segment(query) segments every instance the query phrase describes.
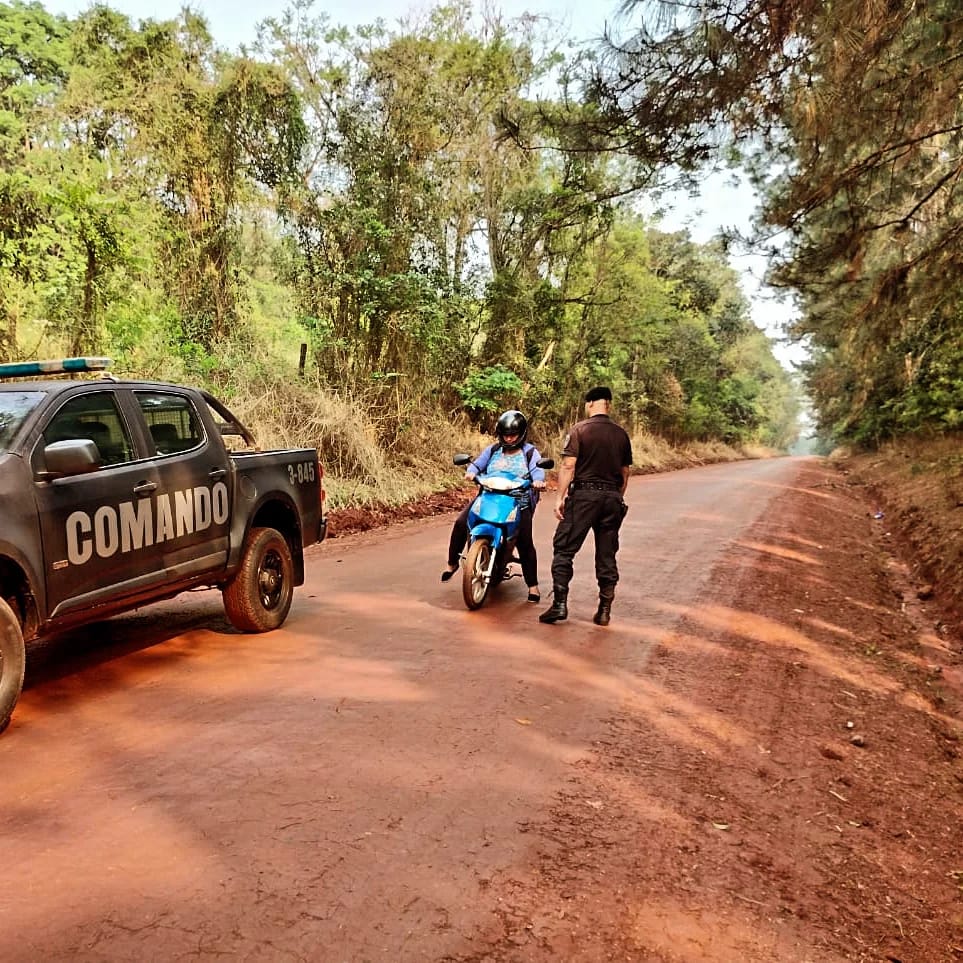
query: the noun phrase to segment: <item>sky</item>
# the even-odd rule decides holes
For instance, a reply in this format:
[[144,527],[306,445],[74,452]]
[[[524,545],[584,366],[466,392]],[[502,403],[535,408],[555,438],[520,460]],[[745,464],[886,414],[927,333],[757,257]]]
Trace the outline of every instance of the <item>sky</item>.
[[[105,0],[107,5],[136,21],[173,19],[185,5],[206,19],[216,44],[231,51],[255,41],[257,23],[276,15],[287,5],[285,0],[178,0]],[[697,243],[706,243],[724,227],[746,231],[757,200],[749,187],[732,184],[732,174],[712,174],[705,176],[700,198],[676,195],[671,199],[672,209],[664,214],[659,227],[671,231],[686,228]],[[487,0],[487,6],[509,19],[526,13],[546,15],[576,40],[592,40],[601,37],[607,25],[623,30],[628,22],[618,15],[619,0]],[[390,25],[405,15],[418,14],[439,4],[420,0],[314,0],[312,14],[326,13],[332,25],[358,26],[382,19]],[[751,302],[753,319],[771,338],[780,339],[784,325],[792,318],[789,306],[777,302],[760,283],[764,267],[762,257],[732,254],[729,263],[741,275],[744,292]],[[43,0],[43,5],[52,12],[73,17],[92,5],[90,0]],[[776,343],[776,356],[787,368],[805,356],[799,347]]]
[[[257,24],[266,18],[276,16],[288,5],[285,0],[138,0],[105,0],[106,5],[137,20],[165,20],[175,18],[184,5],[204,16],[210,26],[216,43],[231,50],[255,40]],[[573,35],[585,39],[601,35],[606,21],[615,18],[617,5],[609,0],[521,0],[488,0],[488,6],[509,18],[526,13],[546,15],[570,28]],[[441,4],[417,0],[315,0],[311,12],[318,14],[326,13],[333,24],[352,26],[371,23],[380,18],[390,25],[406,15],[427,11]],[[89,0],[44,0],[43,6],[53,12],[74,16],[93,5]],[[474,0],[474,6],[479,7],[483,0]]]

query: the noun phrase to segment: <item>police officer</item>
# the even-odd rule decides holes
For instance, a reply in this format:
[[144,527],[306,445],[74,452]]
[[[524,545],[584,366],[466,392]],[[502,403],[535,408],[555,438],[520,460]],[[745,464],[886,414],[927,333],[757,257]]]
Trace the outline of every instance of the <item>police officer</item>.
[[585,419],[574,425],[567,436],[563,447],[555,514],[559,520],[553,542],[554,555],[552,565],[554,597],[552,606],[538,617],[543,624],[566,620],[568,591],[573,572],[573,561],[590,530],[594,532],[596,577],[599,588],[599,604],[593,620],[597,625],[608,625],[616,586],[619,578],[616,557],[619,546],[619,530],[626,511],[623,498],[633,457],[629,435],[609,416],[612,394],[608,387],[600,386],[589,390],[585,396]]

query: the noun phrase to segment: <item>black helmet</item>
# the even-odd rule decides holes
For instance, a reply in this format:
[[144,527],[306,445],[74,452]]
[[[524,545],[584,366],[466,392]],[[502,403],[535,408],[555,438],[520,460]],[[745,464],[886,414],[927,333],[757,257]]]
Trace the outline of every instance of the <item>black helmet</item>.
[[[527,438],[528,422],[524,415],[519,410],[509,410],[501,414],[497,422],[495,433],[505,450],[512,451],[521,447]],[[509,435],[518,435],[517,439],[510,447],[506,444],[505,437]]]

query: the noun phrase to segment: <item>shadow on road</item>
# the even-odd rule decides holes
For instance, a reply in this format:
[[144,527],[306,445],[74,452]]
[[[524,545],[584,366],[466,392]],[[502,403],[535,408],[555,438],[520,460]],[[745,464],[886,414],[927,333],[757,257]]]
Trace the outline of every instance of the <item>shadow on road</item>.
[[[206,591],[202,593],[188,593],[171,602],[159,603],[129,613],[60,633],[53,637],[28,644],[25,690],[74,675],[90,668],[112,662],[134,653],[165,643],[189,631],[204,629],[223,635],[239,635],[224,616],[219,595]],[[171,659],[183,657],[186,653],[183,649],[172,650],[165,656]]]

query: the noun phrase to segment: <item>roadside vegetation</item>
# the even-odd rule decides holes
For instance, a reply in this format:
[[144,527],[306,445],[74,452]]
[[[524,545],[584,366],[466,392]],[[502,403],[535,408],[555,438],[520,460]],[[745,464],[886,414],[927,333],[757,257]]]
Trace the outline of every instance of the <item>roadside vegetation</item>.
[[307,444],[321,448],[334,504],[400,501],[452,479],[451,452],[484,444],[499,410],[521,406],[531,418],[538,440],[551,454],[589,384],[609,383],[646,463],[661,466],[691,459],[696,448],[727,458],[754,448],[784,451],[797,435],[799,388],[775,359],[770,340],[756,326],[723,244],[696,245],[686,234],[666,234],[639,212],[653,201],[656,171],[606,150],[572,151],[561,126],[540,108],[562,109],[565,78],[585,56],[561,46],[550,25],[474,17],[467,6],[437,7],[399,27],[338,28],[300,2],[264,24],[257,49],[234,54],[216,48],[202,19],[187,12],[172,22],[136,22],[104,5],[70,20],[18,1],[0,5],[0,353],[6,359],[107,353],[117,373],[198,383],[219,393],[251,426],[264,445]]
[[[365,505],[385,507],[409,503],[437,491],[461,486],[463,473],[452,466],[452,455],[457,451],[476,453],[493,440],[463,412],[449,419],[434,411],[419,413],[396,436],[392,444],[379,439],[378,425],[372,422],[363,399],[346,400],[323,388],[317,380],[313,384],[262,375],[258,382],[222,380],[218,386],[222,397],[230,399],[232,409],[254,432],[257,439],[269,439],[272,446],[298,445],[307,437],[322,450],[330,505],[338,508]],[[649,431],[635,429],[632,440],[636,471],[649,473],[746,458],[769,457],[776,453],[772,448],[747,444],[736,447],[719,441],[691,442],[676,446]],[[560,428],[534,423],[530,436],[546,456],[558,458],[563,440]]]
[[[789,450],[796,439],[803,395],[809,396],[823,451],[839,442],[871,446],[910,434],[943,436],[963,426],[961,204],[961,22],[953,2],[842,4],[630,2],[618,24],[625,43],[570,43],[553,23],[529,17],[511,21],[460,3],[428,9],[393,26],[340,27],[302,0],[264,22],[252,50],[219,50],[202,18],[186,9],[176,20],[134,22],[105,4],[68,19],[16,0],[0,4],[0,360],[108,353],[117,373],[192,382],[217,391],[251,423],[264,444],[316,444],[324,453],[335,502],[394,501],[444,479],[451,450],[479,447],[503,407],[523,407],[549,454],[589,383],[608,383],[645,465],[667,466],[699,449],[709,458]],[[656,212],[670,172],[684,183],[725,162],[748,172],[763,199],[754,238],[719,237],[707,245],[660,229]],[[791,333],[811,351],[798,379],[776,362],[771,341],[754,323],[728,253],[745,246],[769,256],[769,281],[791,296],[799,313]]]
[[963,206],[958,185],[963,165],[963,105],[961,101],[963,24],[956,0],[881,3],[865,0],[841,3],[708,0],[697,5],[634,0],[632,43],[605,52],[590,87],[600,110],[588,143],[612,143],[616,137],[634,158],[656,158],[697,171],[703,159],[727,156],[749,173],[761,197],[754,240],[769,256],[769,282],[792,293],[799,313],[791,334],[810,347],[804,373],[820,433],[826,442],[843,441],[869,447],[898,436],[963,429]]
[[768,282],[791,293],[798,311],[791,334],[809,347],[809,359],[802,371],[824,453],[839,445],[838,462],[870,490],[888,535],[907,539],[920,579],[929,580],[958,617],[963,606],[958,573],[963,544],[959,483],[963,409],[963,207],[959,187],[963,164],[963,58],[963,20],[956,0],[880,3],[867,0],[840,3],[707,0],[696,9],[675,3],[633,2],[633,44],[606,51],[593,75],[593,100],[602,107],[588,143],[620,142],[635,158],[658,157],[692,171],[703,157],[728,156],[749,173],[763,202],[756,216],[754,243],[769,254]]

